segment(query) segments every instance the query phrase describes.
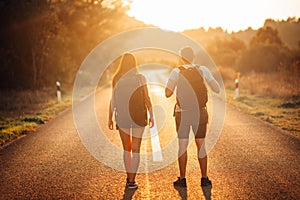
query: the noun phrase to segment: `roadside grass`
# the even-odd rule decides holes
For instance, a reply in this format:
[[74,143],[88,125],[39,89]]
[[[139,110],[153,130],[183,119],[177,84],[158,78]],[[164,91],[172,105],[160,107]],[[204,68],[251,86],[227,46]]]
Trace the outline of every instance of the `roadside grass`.
[[237,73],[231,68],[224,67],[220,66],[219,69],[224,81],[224,83],[226,90],[227,102],[244,111],[253,115],[290,133],[295,136],[300,137],[300,72],[296,66],[292,66],[292,70],[279,69],[277,72],[269,73],[259,73],[241,74],[239,81],[239,98],[234,100],[235,94],[235,81]]
[[245,91],[240,92],[240,95],[238,99],[234,99],[235,93],[234,95],[234,90],[227,90],[227,101],[231,104],[263,120],[291,133],[296,136],[300,137],[300,102],[291,100],[287,101],[277,98],[250,94],[249,91]]
[[58,104],[56,96],[56,91],[50,88],[37,91],[0,91],[0,146],[2,146],[21,136],[29,133],[34,131],[42,124],[46,123],[58,114],[67,108],[71,106],[71,90],[62,91],[62,101]]

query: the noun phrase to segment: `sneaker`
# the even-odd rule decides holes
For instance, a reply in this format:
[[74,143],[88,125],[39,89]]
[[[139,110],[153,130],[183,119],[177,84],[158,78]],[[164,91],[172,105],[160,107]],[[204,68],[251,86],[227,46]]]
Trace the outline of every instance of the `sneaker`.
[[201,179],[201,187],[212,186],[212,184],[211,179],[210,181],[208,177],[204,178],[203,176]]
[[137,189],[138,188],[138,184],[135,182],[127,182],[126,185],[128,189]]
[[178,178],[174,183],[173,181],[174,187],[187,187],[186,182],[186,178],[179,179],[181,178],[179,176]]

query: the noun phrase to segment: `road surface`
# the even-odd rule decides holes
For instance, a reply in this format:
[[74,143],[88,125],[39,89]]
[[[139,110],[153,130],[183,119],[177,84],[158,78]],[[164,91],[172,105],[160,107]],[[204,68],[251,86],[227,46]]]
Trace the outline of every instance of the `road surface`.
[[[155,147],[151,142],[151,132],[142,142],[141,152],[149,156],[141,161],[141,167],[144,171],[136,176],[140,187],[135,191],[125,189],[125,182],[126,176],[124,172],[119,170],[122,159],[122,154],[112,151],[106,151],[105,155],[110,157],[109,161],[101,162],[103,154],[99,154],[100,158],[94,157],[82,143],[74,123],[73,113],[71,109],[64,112],[48,123],[42,126],[36,131],[0,150],[0,199],[132,199],[204,199],[203,193],[200,186],[200,175],[198,163],[196,157],[196,146],[192,144],[188,151],[189,155],[187,170],[187,190],[176,190],[173,186],[173,182],[178,176],[178,163],[172,158],[177,155],[175,147],[169,154],[171,159],[163,166],[156,169],[152,166],[155,156],[152,152],[153,148],[158,148],[157,151],[164,150],[172,140],[176,140],[172,111],[173,103],[168,100],[161,100],[165,97],[159,95],[153,99],[155,105],[163,104],[170,109],[155,117],[159,133],[155,139],[160,145]],[[300,140],[227,104],[225,124],[219,139],[209,154],[209,176],[213,183],[211,194],[211,199],[300,199]],[[106,126],[108,103],[111,88],[102,88],[95,97],[95,112],[98,122],[114,149],[120,149],[121,145],[117,131],[108,131]],[[89,104],[89,100],[84,100],[79,110],[84,115],[85,109]],[[161,154],[163,161],[168,159],[167,155]],[[90,137],[91,143],[96,140]],[[162,109],[157,105],[156,110]],[[157,92],[154,87],[152,93]],[[103,151],[100,146],[98,151]]]

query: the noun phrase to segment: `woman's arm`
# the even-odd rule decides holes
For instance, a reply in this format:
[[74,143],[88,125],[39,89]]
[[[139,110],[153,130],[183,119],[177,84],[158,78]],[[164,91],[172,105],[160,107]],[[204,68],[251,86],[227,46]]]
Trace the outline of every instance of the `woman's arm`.
[[113,90],[115,83],[114,84],[114,80],[113,78],[112,87],[112,92],[111,99],[109,105],[109,111],[108,122],[108,126],[110,130],[113,130],[113,124],[114,126],[113,122],[113,118],[112,120],[113,114],[112,100],[113,98]]
[[110,100],[109,107],[109,113],[108,122],[108,126],[110,130],[113,130],[113,122],[112,118],[113,114],[112,109],[111,102]]
[[149,124],[149,125],[151,129],[154,125],[154,119],[152,105],[149,95],[147,85],[143,85],[143,89],[145,96],[145,100],[146,106],[148,110],[150,115]]

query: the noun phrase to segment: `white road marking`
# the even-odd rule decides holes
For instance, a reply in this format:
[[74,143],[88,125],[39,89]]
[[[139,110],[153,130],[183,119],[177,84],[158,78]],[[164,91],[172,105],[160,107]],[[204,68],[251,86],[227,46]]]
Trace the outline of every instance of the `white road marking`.
[[161,149],[160,142],[158,134],[157,125],[155,124],[157,124],[155,120],[155,114],[154,117],[154,127],[152,128],[150,128],[151,142],[152,149],[153,161],[162,161],[163,159]]
[[[145,178],[146,182],[145,189],[146,187],[145,192],[145,197],[148,199],[150,199],[150,185],[148,172],[147,170],[145,174],[146,177]],[[145,167],[147,169],[149,169],[147,155],[146,153]],[[144,146],[145,150],[145,152],[147,152],[147,146],[148,140],[146,140],[146,142]]]
[[[157,69],[155,72],[144,70],[146,71],[141,72],[145,75],[148,84],[150,83],[149,87],[151,91],[150,94],[149,92],[151,100],[151,94],[152,92],[156,94],[157,95],[161,95],[165,92],[158,87],[156,86],[159,84],[163,85],[166,83],[167,79],[167,77],[165,73],[169,71],[165,70],[161,70],[159,73]],[[155,115],[155,112],[153,112],[154,122],[154,127],[150,128],[150,132],[151,140],[152,151],[153,161],[160,162],[158,161],[163,161],[163,158],[160,143],[157,126]],[[151,87],[151,82],[152,84],[154,83],[153,87]]]

